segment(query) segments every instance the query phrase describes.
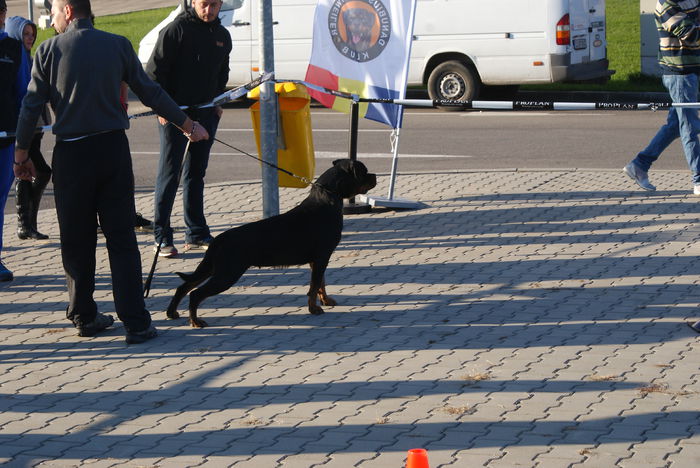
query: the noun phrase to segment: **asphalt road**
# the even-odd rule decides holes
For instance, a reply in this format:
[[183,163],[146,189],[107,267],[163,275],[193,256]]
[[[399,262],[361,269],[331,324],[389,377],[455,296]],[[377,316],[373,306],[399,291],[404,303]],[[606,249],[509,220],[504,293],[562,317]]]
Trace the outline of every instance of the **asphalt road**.
[[[638,111],[542,112],[446,112],[430,109],[408,109],[399,141],[399,168],[400,172],[517,168],[621,168],[644,146],[665,119],[665,112]],[[349,142],[349,116],[319,107],[312,107],[312,124],[318,171],[324,170],[332,158],[347,157]],[[137,174],[137,185],[148,187],[153,176],[158,148],[155,119],[145,118],[135,122],[129,133]],[[390,128],[361,118],[358,142],[359,158],[365,160],[378,173],[389,173],[391,165]],[[256,179],[260,176],[259,164],[215,142],[208,175],[209,182]],[[248,152],[257,154],[248,110],[240,104],[226,109],[217,137]],[[687,167],[679,144],[671,147],[655,167],[663,169],[682,169]]]
[[[577,168],[600,169],[622,168],[649,140],[665,119],[666,112],[637,111],[483,112],[446,112],[430,109],[407,109],[400,136],[398,168],[400,173],[436,171],[498,169],[513,168],[528,169]],[[347,157],[349,142],[349,116],[319,107],[312,107],[312,124],[317,172],[321,172],[336,158]],[[146,117],[134,120],[128,134],[131,146],[137,192],[152,192],[157,166],[159,143],[155,117]],[[213,147],[207,177],[207,183],[260,179],[261,170],[258,162],[217,142]],[[389,173],[391,168],[390,128],[361,118],[358,140],[358,156],[376,173]],[[248,103],[237,103],[226,108],[217,138],[253,155],[257,154]],[[687,169],[680,144],[676,141],[655,164],[654,169]],[[48,134],[43,143],[46,158],[50,159],[53,137]],[[46,207],[51,205],[50,197],[46,197]],[[396,188],[400,193],[400,178]],[[5,211],[12,206],[12,198]]]

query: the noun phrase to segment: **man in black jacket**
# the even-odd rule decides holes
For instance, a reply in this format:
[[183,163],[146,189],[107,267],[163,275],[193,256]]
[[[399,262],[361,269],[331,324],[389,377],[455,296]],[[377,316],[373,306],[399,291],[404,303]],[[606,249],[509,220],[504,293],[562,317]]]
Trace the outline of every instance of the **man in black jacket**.
[[[206,103],[225,90],[229,71],[229,55],[232,46],[229,33],[220,23],[218,16],[223,0],[192,0],[192,9],[187,9],[161,31],[153,53],[146,68],[148,75],[168,92],[178,104],[188,106]],[[191,144],[187,158],[183,156],[188,141],[178,129],[162,117],[158,118],[161,144],[159,166],[155,189],[154,231],[156,246],[160,243],[160,257],[174,257],[178,253],[175,247],[170,219],[181,171],[183,178],[183,194],[184,216],[186,227],[185,250],[207,248],[212,238],[204,214],[204,179],[211,147],[222,111],[220,107],[187,111],[189,116],[204,125],[212,139]]]

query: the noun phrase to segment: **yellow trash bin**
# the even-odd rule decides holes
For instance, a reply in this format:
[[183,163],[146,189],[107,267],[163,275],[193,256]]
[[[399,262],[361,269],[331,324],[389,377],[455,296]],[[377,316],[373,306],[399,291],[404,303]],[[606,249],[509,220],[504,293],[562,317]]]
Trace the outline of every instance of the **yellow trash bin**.
[[[315,167],[314,149],[312,135],[310,113],[310,97],[304,85],[286,82],[275,84],[275,91],[279,94],[278,98],[283,144],[279,145],[277,154],[279,167],[309,180],[313,179]],[[260,129],[260,103],[256,101],[250,109],[252,121],[259,155],[261,154]],[[302,181],[280,171],[279,176],[279,187],[305,188],[308,184]],[[255,88],[247,94],[250,99],[259,99],[259,88]]]

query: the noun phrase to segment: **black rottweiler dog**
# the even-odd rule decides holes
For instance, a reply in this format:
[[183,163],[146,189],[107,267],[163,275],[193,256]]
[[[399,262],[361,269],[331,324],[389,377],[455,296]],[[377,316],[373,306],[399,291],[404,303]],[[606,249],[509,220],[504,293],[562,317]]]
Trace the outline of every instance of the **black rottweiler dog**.
[[376,186],[376,175],[369,172],[362,162],[343,159],[334,161],[332,167],[322,174],[312,186],[309,196],[293,209],[283,214],[247,224],[225,231],[212,241],[202,261],[192,274],[176,273],[185,281],[177,289],[167,309],[167,318],[178,319],[177,307],[184,296],[191,292],[189,306],[189,322],[191,326],[199,328],[207,326],[206,322],[197,317],[197,308],[205,298],[221,293],[232,286],[251,266],[264,267],[299,265],[309,263],[311,267],[311,278],[308,299],[309,313],[320,314],[324,311],[316,302],[318,297],[323,305],[333,306],[337,303],[326,294],[324,276],[331,255],[340,241],[343,224],[343,200],[366,192]]

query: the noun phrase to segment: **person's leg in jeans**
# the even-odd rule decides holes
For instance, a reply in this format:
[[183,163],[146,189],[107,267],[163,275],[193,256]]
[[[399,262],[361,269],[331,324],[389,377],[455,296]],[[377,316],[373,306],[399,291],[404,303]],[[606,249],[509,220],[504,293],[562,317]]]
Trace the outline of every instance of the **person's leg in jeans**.
[[204,181],[211,148],[218,124],[218,118],[213,110],[200,118],[200,123],[205,126],[211,138],[207,140],[191,144],[189,156],[183,169],[183,199],[185,223],[187,227],[186,234],[186,242],[191,243],[205,240],[211,236],[204,214]]
[[661,154],[679,135],[678,116],[675,108],[669,109],[666,123],[661,127],[646,148],[639,152],[633,162],[646,172],[649,171],[653,163],[658,159]]
[[155,239],[157,243],[165,242],[167,244],[173,244],[173,233],[170,220],[173,206],[179,183],[179,176],[187,140],[179,129],[168,122],[165,126],[159,125],[160,141],[160,157],[155,187],[154,232]]
[[13,167],[14,155],[14,145],[10,145],[5,148],[0,148],[0,280],[9,282],[12,278],[12,274],[2,263],[2,249],[3,245],[2,238],[2,234],[4,223],[4,209],[12,183],[14,179]]
[[96,191],[97,181],[95,175],[95,154],[86,150],[84,140],[75,142],[57,142],[53,154],[54,195],[60,232],[60,241],[63,264],[66,277],[69,296],[69,305],[67,309],[67,318],[73,322],[75,326],[80,327],[94,321],[97,313],[97,307],[93,297],[95,286],[95,268],[96,230]]
[[[633,161],[638,166],[644,171],[648,172],[654,162],[658,159],[661,154],[674,140],[680,136],[679,125],[679,121],[677,109],[671,108],[668,113],[666,122],[658,131],[646,148],[641,151]],[[689,102],[687,101],[676,101],[677,96],[676,91],[678,87],[676,78],[683,75],[665,75],[661,78],[665,86],[669,91],[673,102]]]
[[[697,135],[700,130],[700,119],[698,116],[698,110],[693,108],[677,108],[676,111],[678,116],[680,137],[687,162],[692,174],[692,179],[694,184],[700,184],[700,143]],[[698,94],[698,77],[695,73],[686,75],[681,75],[676,78],[671,96],[674,102],[697,102]]]
[[98,177],[100,181],[97,197],[97,209],[109,256],[113,292],[116,313],[129,332],[138,332],[147,329],[151,324],[151,317],[145,307],[142,285],[142,268],[140,255],[132,221],[135,215],[134,202],[134,179],[128,141],[124,132],[111,132],[106,134],[96,136],[91,139],[96,147],[103,148],[104,156],[101,160]]

